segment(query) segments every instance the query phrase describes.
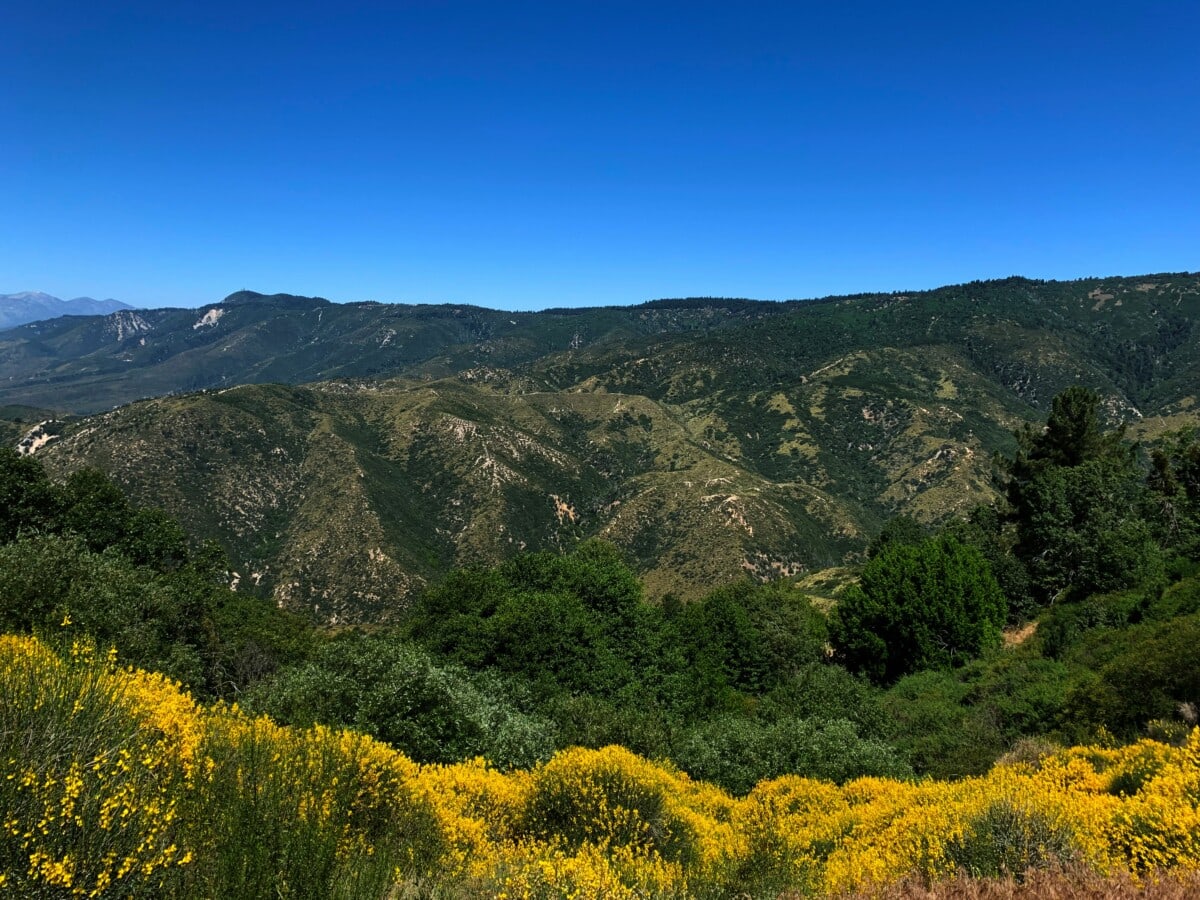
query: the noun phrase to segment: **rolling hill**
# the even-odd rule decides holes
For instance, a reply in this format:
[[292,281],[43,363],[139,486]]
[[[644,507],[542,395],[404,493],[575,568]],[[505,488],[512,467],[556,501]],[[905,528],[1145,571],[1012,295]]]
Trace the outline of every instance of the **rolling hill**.
[[200,311],[152,311],[23,327],[0,340],[1,401],[94,411],[135,395],[206,389],[147,400],[45,426],[38,455],[55,471],[92,464],[112,473],[137,499],[164,506],[198,533],[220,538],[243,583],[329,622],[381,621],[399,614],[422,585],[454,565],[496,560],[520,549],[560,547],[592,535],[612,540],[636,562],[652,595],[693,596],[741,574],[796,576],[854,558],[887,517],[903,511],[930,522],[963,513],[991,496],[991,457],[1012,447],[1012,429],[1041,417],[1054,392],[1083,383],[1105,395],[1109,417],[1147,433],[1195,421],[1196,384],[1200,384],[1200,275],[1174,274],[1064,282],[1005,279],[910,294],[872,295],[780,304],[722,300],[657,301],[640,307],[514,314],[464,307],[400,307],[242,294]]

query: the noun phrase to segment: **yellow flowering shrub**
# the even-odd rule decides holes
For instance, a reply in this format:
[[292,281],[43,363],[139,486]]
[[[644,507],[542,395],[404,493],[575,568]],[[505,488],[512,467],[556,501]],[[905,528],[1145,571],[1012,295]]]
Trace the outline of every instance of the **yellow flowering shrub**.
[[[1181,749],[1144,741],[1120,753],[1114,780],[1118,782],[1138,781],[1140,789],[1117,808],[1110,821],[1108,838],[1123,867],[1135,872],[1174,869],[1196,870],[1200,866],[1200,729],[1194,729]],[[1122,779],[1122,774],[1131,769],[1137,777]]]
[[160,674],[128,669],[120,679],[125,700],[137,713],[143,725],[160,732],[165,745],[172,747],[188,775],[192,773],[199,744],[203,735],[203,721],[200,706],[174,682]]
[[734,880],[759,894],[779,893],[787,889],[811,891],[817,886],[825,861],[845,833],[851,820],[849,803],[842,790],[833,784],[796,776],[785,776],[758,784],[736,807],[732,825],[741,842],[741,859]]
[[531,771],[499,772],[481,759],[450,765],[419,766],[387,745],[348,730],[288,728],[230,706],[201,707],[168,678],[118,667],[117,661],[81,643],[61,659],[33,638],[0,637],[0,888],[17,897],[184,897],[388,898],[402,896],[574,898],[774,897],[790,891],[808,895],[880,890],[910,877],[934,882],[964,872],[979,876],[1066,865],[1137,877],[1200,868],[1200,729],[1176,746],[1149,740],[1126,746],[1075,747],[997,766],[985,776],[949,782],[863,778],[841,786],[790,775],[763,782],[742,799],[618,747],[565,750]]
[[184,802],[199,860],[189,876],[193,891],[202,896],[268,896],[283,876],[309,888],[290,887],[288,895],[317,897],[349,889],[352,896],[381,896],[393,879],[426,877],[440,861],[443,850],[441,825],[432,807],[412,789],[418,767],[401,754],[367,736],[320,726],[303,730],[279,726],[268,718],[249,716],[235,707],[217,707],[207,716],[195,772]]
[[[25,896],[99,897],[107,894],[129,896],[154,892],[177,866],[188,864],[192,855],[181,844],[178,804],[183,784],[183,769],[170,737],[154,724],[153,698],[133,688],[126,673],[117,672],[88,645],[76,643],[69,662],[62,661],[32,637],[0,636],[0,870],[6,890]],[[153,682],[167,699],[179,695],[173,684]]]
[[414,788],[437,813],[447,851],[441,862],[444,871],[452,870],[458,874],[477,881],[488,880],[503,849],[515,842],[517,825],[527,797],[529,777],[523,772],[499,773],[482,758],[451,765],[431,765],[423,767],[415,779]]
[[586,844],[572,851],[540,843],[523,843],[507,848],[495,859],[490,876],[479,883],[478,888],[484,895],[513,900],[573,900],[585,898],[614,898],[618,900],[639,900],[646,897],[684,897],[688,895],[681,881],[679,867],[655,858],[637,857],[626,848],[607,848]]
[[[518,835],[570,851],[588,845],[608,849],[611,860],[642,860],[646,866],[657,867],[668,864],[678,869],[678,880],[712,883],[724,880],[736,861],[739,843],[732,824],[735,803],[724,792],[709,785],[699,785],[681,772],[646,760],[617,745],[595,750],[573,748],[560,753],[531,773],[526,803],[518,826]],[[632,872],[627,864],[622,871]]]

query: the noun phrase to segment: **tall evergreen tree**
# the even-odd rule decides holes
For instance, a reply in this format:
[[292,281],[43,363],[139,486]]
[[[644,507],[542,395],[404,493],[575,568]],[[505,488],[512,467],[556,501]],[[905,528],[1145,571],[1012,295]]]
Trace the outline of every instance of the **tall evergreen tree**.
[[1016,555],[1026,564],[1042,601],[1064,594],[1082,595],[1120,589],[1154,578],[1161,569],[1161,555],[1145,516],[1149,504],[1145,484],[1137,462],[1136,447],[1124,438],[1124,429],[1103,430],[1099,416],[1100,398],[1093,390],[1074,386],[1056,396],[1044,429],[1036,430],[1028,426],[1017,434],[1019,447],[1014,459],[1004,461],[1006,494],[1017,533]]

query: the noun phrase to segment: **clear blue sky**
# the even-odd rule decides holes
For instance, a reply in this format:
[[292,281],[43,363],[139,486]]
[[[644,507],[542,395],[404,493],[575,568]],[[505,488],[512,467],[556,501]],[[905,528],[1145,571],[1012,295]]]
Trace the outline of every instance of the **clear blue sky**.
[[1013,274],[1055,278],[1200,269],[1200,2],[1176,2],[687,2],[305,3],[9,0],[0,7],[0,199],[0,294],[36,288],[61,296],[110,296],[140,305],[201,305],[240,288],[388,301],[465,302],[511,309],[632,302],[663,296],[710,295],[787,298],[920,287]]

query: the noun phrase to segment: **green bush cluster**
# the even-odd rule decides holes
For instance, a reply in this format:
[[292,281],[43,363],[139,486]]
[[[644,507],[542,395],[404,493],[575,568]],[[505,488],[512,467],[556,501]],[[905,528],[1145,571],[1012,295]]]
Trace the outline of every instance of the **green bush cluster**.
[[651,605],[644,601],[636,578],[611,547],[589,541],[572,554],[530,554],[498,567],[456,572],[428,593],[411,620],[406,633],[433,652],[469,667],[489,669],[530,687],[529,698],[555,722],[560,746],[620,744],[650,756],[672,758],[687,770],[741,792],[764,778],[798,770],[839,780],[866,774],[895,774],[909,771],[903,759],[883,738],[884,725],[869,687],[827,658],[827,619],[807,599],[785,585],[761,585],[747,580],[719,588],[695,603]]
[[527,768],[550,757],[556,746],[554,725],[545,718],[524,713],[508,699],[503,679],[494,675],[473,675],[457,663],[437,662],[426,650],[397,636],[348,633],[322,647],[312,660],[282,672],[278,678],[260,682],[243,701],[244,705],[265,712],[281,723],[303,726],[319,723],[351,727],[385,741],[418,762],[446,763],[482,756],[501,768]]
[[880,682],[891,682],[905,674],[924,669],[942,669],[961,664],[1000,644],[1000,630],[1007,616],[1006,600],[981,552],[951,536],[938,536],[913,544],[892,542],[865,565],[859,585],[852,585],[841,594],[833,622],[833,638],[839,656],[850,667]]
[[0,629],[21,632],[38,631],[52,640],[86,633],[104,646],[115,646],[129,663],[168,674],[203,696],[232,697],[268,673],[305,658],[320,641],[313,626],[253,596],[233,591],[225,585],[226,562],[215,544],[193,544],[179,525],[159,511],[134,507],[107,477],[90,469],[76,472],[60,485],[50,480],[38,461],[0,449],[0,509]]
[[[1200,576],[1195,558],[1200,522],[1200,444],[1190,431],[1170,436],[1153,450],[1148,467],[1120,432],[1102,428],[1097,395],[1073,388],[1056,399],[1045,428],[1022,431],[1015,456],[998,467],[1004,500],[935,530],[900,517],[872,543],[858,582],[844,590],[829,615],[786,583],[733,582],[689,604],[648,601],[634,572],[610,544],[585,540],[568,553],[525,553],[497,566],[461,569],[429,588],[400,627],[391,631],[324,633],[256,596],[227,589],[219,550],[191,542],[177,524],[157,512],[135,508],[102,474],[84,471],[55,484],[32,459],[0,452],[0,626],[69,641],[81,633],[118,648],[124,661],[168,674],[204,696],[230,697],[287,723],[345,725],[378,737],[422,762],[449,762],[482,754],[501,768],[530,766],[564,747],[619,744],[740,792],[761,780],[792,772],[841,782],[861,775],[976,774],[1033,735],[1064,743],[1182,729],[1200,699]],[[1020,646],[1001,648],[1001,627],[1020,629]]]

